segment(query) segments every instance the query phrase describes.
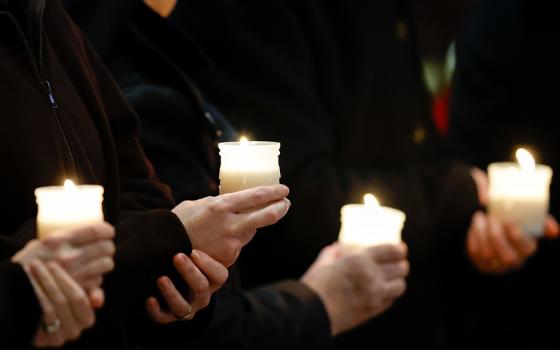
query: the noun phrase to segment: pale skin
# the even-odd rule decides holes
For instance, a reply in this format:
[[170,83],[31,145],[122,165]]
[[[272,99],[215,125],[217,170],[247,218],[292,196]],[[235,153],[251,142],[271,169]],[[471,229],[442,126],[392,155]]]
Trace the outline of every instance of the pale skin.
[[300,281],[310,287],[321,298],[330,320],[331,326],[331,334],[335,336],[358,326],[366,321],[379,315],[391,307],[395,300],[405,292],[406,288],[405,279],[409,272],[409,264],[407,260],[407,249],[405,245],[383,245],[366,248],[350,249],[336,243],[324,249],[314,263],[302,277]]
[[41,240],[34,240],[30,242],[11,259],[22,265],[32,284],[43,312],[42,322],[48,325],[53,324],[57,318],[60,322],[60,328],[52,333],[48,333],[40,326],[33,341],[34,347],[56,347],[79,337],[83,330],[93,326],[95,319],[94,310],[102,307],[104,300],[104,293],[101,287],[103,274],[112,270],[114,266],[113,257],[115,250],[112,240],[114,236],[114,228],[108,224],[99,224],[75,230],[61,232]]
[[159,14],[163,17],[167,17],[171,14],[175,7],[177,3],[177,0],[144,0],[145,4],[146,4],[153,10]]
[[286,215],[290,206],[290,202],[286,197],[290,191],[285,185],[273,185],[254,188],[234,193],[226,194],[214,197],[208,197],[194,201],[184,201],[172,210],[179,218],[187,230],[193,249],[203,251],[226,267],[231,266],[237,258],[242,248],[252,239],[258,228],[274,224]]
[[[488,274],[503,274],[521,268],[531,256],[537,252],[538,242],[536,238],[524,234],[519,226],[513,223],[505,222],[500,222],[495,218],[483,212],[479,211],[473,215],[467,237],[466,248],[471,262],[480,272]],[[482,170],[474,168],[471,174],[477,186],[480,204],[486,205],[488,200],[488,180],[486,175]],[[546,237],[555,238],[560,234],[559,226],[555,218],[549,215],[545,222],[544,233]]]
[[154,296],[146,299],[146,308],[150,316],[155,322],[163,324],[192,319],[198,311],[208,306],[212,294],[224,284],[228,276],[227,268],[235,262],[241,250],[254,236],[258,228],[274,224],[285,216],[290,206],[290,202],[286,197],[289,192],[288,187],[281,185],[260,187],[215,197],[208,197],[195,201],[185,201],[173,210],[186,227],[194,250],[189,258],[183,254],[176,255],[173,260],[175,267],[190,289],[190,295],[183,296],[167,276],[158,278],[157,285],[166,303],[166,308],[162,307]]

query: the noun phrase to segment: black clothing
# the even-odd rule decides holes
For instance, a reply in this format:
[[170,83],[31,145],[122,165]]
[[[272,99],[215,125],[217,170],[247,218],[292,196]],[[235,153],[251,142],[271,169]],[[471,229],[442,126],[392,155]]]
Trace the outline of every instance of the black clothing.
[[[522,0],[498,0],[494,1],[481,1],[460,38],[457,47],[457,65],[454,82],[450,118],[450,138],[456,142],[467,159],[484,169],[489,163],[497,161],[513,161],[515,149],[522,145],[530,146],[538,162],[552,166],[554,173],[551,189],[551,212],[557,219],[560,214],[560,183],[557,178],[560,167],[558,124],[557,84],[560,79],[560,54],[552,47],[557,40],[556,33],[557,16],[551,5]],[[557,337],[560,289],[556,280],[560,242],[543,239],[539,243],[538,251],[523,268],[503,276],[482,278],[482,287],[475,296],[478,302],[472,306],[477,316],[472,323],[477,326],[471,332],[477,336],[469,339],[465,346],[470,348],[493,347],[491,346],[539,349],[557,349],[560,345],[560,341]]]
[[[34,222],[37,211],[33,190],[41,186],[62,184],[64,178],[72,178],[78,183],[101,184],[105,188],[103,204],[105,219],[116,226],[116,269],[104,277],[107,305],[99,312],[95,327],[85,332],[79,340],[66,348],[93,349],[107,348],[124,349],[137,346],[135,339],[138,335],[170,337],[177,327],[181,333],[197,327],[186,322],[174,327],[158,327],[148,320],[145,310],[145,299],[156,291],[156,278],[173,271],[172,256],[179,252],[189,253],[191,248],[187,233],[178,218],[168,210],[174,205],[165,188],[156,179],[136,137],[137,121],[109,74],[57,0],[30,0],[28,10],[33,21],[31,36],[19,17],[14,17],[10,8],[0,6],[0,113],[2,125],[0,132],[0,157],[8,166],[0,177],[3,183],[7,184],[0,207],[3,217],[2,241],[10,245],[0,258],[8,259],[29,240],[36,237]],[[21,288],[13,284],[24,296],[30,288],[24,282]],[[36,309],[28,315],[30,320],[38,321]],[[0,338],[5,339],[4,332],[14,332],[9,328],[2,328]]]
[[37,330],[41,313],[40,307],[32,286],[27,276],[19,264],[10,263],[8,259],[0,261],[0,329],[9,330],[6,332],[2,332],[2,343],[17,348],[21,348],[27,346]]
[[[126,29],[110,38],[100,36],[86,24],[94,19],[84,19],[83,29],[93,42],[101,47],[113,47],[103,57],[122,88],[125,96],[142,121],[141,139],[148,156],[152,161],[160,178],[171,186],[177,200],[195,199],[217,193],[218,155],[216,145],[217,139],[226,140],[235,132],[227,128],[227,122],[203,97],[189,76],[207,66],[206,59],[190,39],[144,5],[139,5],[130,18],[122,17],[121,21],[127,23]],[[192,346],[196,348],[265,349],[325,349],[330,341],[330,324],[322,304],[317,295],[304,285],[295,281],[286,281],[247,291],[241,290],[236,269],[232,268],[227,286],[217,292],[216,314],[213,323],[205,337]],[[84,6],[79,11],[92,13],[96,10]]]
[[203,2],[182,0],[172,15],[172,21],[188,30],[213,61],[216,69],[196,77],[201,87],[237,128],[254,139],[280,141],[282,145],[280,159],[282,182],[290,186],[292,206],[289,215],[276,225],[263,230],[243,252],[240,259],[243,281],[250,286],[286,278],[298,278],[313,261],[321,248],[337,239],[341,205],[360,200],[366,192],[377,194],[382,204],[403,210],[408,215],[403,235],[410,248],[411,272],[407,294],[394,308],[365,327],[342,337],[341,347],[363,347],[373,343],[380,348],[403,348],[407,346],[437,348],[445,345],[447,321],[443,312],[454,308],[443,302],[444,296],[454,303],[461,299],[446,289],[453,282],[446,279],[450,274],[459,275],[468,267],[464,254],[465,235],[473,211],[478,206],[475,187],[465,166],[448,156],[431,120],[429,97],[424,87],[409,14],[409,4],[405,1],[324,1],[313,0],[229,1],[208,0]]

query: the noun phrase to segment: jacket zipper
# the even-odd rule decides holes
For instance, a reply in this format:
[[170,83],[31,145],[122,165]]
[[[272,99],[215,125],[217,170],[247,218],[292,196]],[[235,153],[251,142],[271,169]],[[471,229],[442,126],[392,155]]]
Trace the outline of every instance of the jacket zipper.
[[38,20],[39,40],[39,49],[38,53],[39,57],[37,60],[33,54],[32,47],[16,19],[13,19],[21,37],[26,47],[29,56],[34,64],[32,66],[38,80],[41,86],[46,92],[52,112],[54,114],[58,129],[62,136],[66,150],[72,163],[76,177],[78,173],[77,164],[65,130],[61,122],[61,120],[57,112],[58,107],[51,83],[47,77],[44,66],[43,30],[43,23],[45,0],[41,0],[40,12],[36,19]]

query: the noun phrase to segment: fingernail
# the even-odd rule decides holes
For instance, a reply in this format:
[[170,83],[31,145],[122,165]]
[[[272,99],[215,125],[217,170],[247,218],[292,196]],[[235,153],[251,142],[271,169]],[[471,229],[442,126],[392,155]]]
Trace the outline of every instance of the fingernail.
[[160,280],[163,285],[167,287],[170,287],[171,282],[169,278],[166,276],[162,276]]
[[[186,254],[182,253],[180,255],[180,261],[181,259],[182,263],[187,264],[191,262],[191,259]],[[192,256],[192,253],[191,254]]]
[[[200,254],[195,250],[194,249],[191,253],[191,257],[196,259],[200,258]],[[184,257],[184,254],[183,255]]]

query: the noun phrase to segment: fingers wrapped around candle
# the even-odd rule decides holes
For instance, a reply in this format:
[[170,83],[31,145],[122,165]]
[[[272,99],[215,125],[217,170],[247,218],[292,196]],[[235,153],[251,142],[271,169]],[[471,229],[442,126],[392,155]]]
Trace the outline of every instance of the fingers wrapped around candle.
[[206,252],[210,257],[227,267],[231,266],[239,255],[241,248],[252,239],[257,229],[268,225],[272,225],[285,216],[291,203],[285,198],[289,191],[284,185],[275,185],[255,188],[234,193],[205,198],[195,201],[184,201],[172,210],[178,217],[185,227],[194,249]]
[[408,249],[405,243],[401,243],[399,244],[386,244],[374,246],[366,248],[367,254],[371,256],[376,262],[381,263],[399,262],[406,259],[408,253]]
[[279,201],[288,196],[289,192],[288,186],[280,185],[274,185],[272,186],[263,186],[254,188],[232,193],[224,194],[220,196],[223,203],[227,208],[234,212],[242,212],[256,209],[271,202]]
[[45,244],[50,245],[58,246],[59,244],[66,243],[76,247],[87,245],[100,240],[112,240],[115,235],[115,228],[106,222],[100,222],[93,224],[85,225],[75,229],[71,229],[61,230],[56,233],[45,238]]
[[477,268],[483,272],[490,273],[503,273],[520,267],[537,251],[537,239],[524,233],[519,225],[508,223],[503,223],[491,216],[478,211],[473,217],[467,238],[467,249],[470,259]]
[[395,244],[378,245],[362,249],[356,249],[340,244],[333,244],[323,250],[311,267],[305,273],[301,281],[317,293],[323,302],[331,323],[331,331],[333,336],[350,329],[383,312],[391,306],[396,298],[400,297],[406,290],[405,278],[410,270],[406,257],[407,252],[405,244]]

